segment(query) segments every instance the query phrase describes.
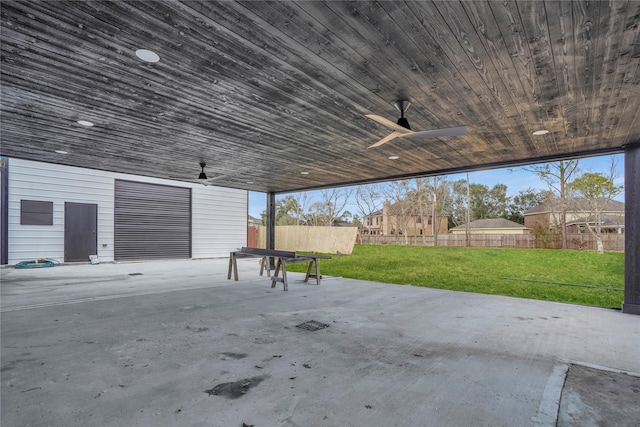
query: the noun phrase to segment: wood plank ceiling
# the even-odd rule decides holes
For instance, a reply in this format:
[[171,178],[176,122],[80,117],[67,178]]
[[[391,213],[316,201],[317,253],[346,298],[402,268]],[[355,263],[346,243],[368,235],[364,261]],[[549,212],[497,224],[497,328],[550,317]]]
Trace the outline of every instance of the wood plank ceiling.
[[[207,162],[206,172],[216,185],[266,192],[282,192],[412,176],[427,175],[543,160],[621,151],[625,145],[640,141],[639,101],[640,97],[640,1],[435,1],[218,2],[208,1],[3,1],[1,7],[1,155],[6,156],[164,178],[188,180],[198,177],[200,160]],[[459,137],[425,138],[398,138],[378,148],[366,148],[392,131],[364,116],[373,113],[395,121],[399,115],[392,104],[403,98],[413,102],[406,115],[414,131],[468,125],[467,135]],[[160,55],[160,62],[146,63],[135,57],[136,49],[150,49]],[[93,127],[79,126],[76,120],[91,120]],[[548,129],[547,135],[533,136],[533,131]]]

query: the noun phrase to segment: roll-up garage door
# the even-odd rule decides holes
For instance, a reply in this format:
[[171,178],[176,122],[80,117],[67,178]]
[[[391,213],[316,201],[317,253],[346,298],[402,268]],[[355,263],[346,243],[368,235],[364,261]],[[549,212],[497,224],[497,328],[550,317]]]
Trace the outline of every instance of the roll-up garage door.
[[114,254],[115,260],[131,260],[185,258],[191,258],[191,189],[176,187],[120,180],[115,180],[115,222],[114,237],[115,243]]

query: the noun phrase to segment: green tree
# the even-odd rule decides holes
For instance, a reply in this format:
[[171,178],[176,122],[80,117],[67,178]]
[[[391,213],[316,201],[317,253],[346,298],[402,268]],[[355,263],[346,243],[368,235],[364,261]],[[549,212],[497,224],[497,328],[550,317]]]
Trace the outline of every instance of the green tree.
[[524,190],[522,190],[516,195],[511,198],[509,203],[507,219],[524,225],[524,213],[533,207],[543,204],[548,198],[553,196],[548,191],[542,190],[538,190],[531,188]]
[[506,218],[508,205],[507,188],[506,184],[497,184],[491,189],[485,184],[470,184],[471,206],[471,214],[474,219],[499,218]]
[[[441,186],[438,192],[440,196],[441,211],[449,217],[449,229],[478,219],[495,218],[507,218],[510,198],[507,195],[507,186],[504,184],[497,184],[490,188],[484,184],[468,183],[466,179],[461,179],[456,181],[450,182],[445,181]],[[467,208],[470,209],[467,216]]]
[[[293,195],[289,195],[281,199],[275,201],[275,225],[294,225],[299,223],[299,218],[300,208],[297,200]],[[261,216],[263,224],[266,224],[266,211],[262,211]]]
[[597,249],[598,253],[603,253],[604,249],[602,241],[602,213],[610,200],[621,193],[624,187],[615,185],[613,176],[614,174],[615,166],[612,162],[612,176],[607,177],[599,173],[585,173],[571,182],[568,186],[568,190],[577,196],[584,198],[583,210],[585,228],[595,237],[597,244]]

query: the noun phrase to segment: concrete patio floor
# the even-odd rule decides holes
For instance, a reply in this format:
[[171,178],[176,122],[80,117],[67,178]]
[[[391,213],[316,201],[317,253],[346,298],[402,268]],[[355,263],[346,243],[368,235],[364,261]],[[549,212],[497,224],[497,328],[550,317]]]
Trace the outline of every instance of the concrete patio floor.
[[[227,281],[227,259],[63,266],[29,270],[0,269],[2,288],[1,341],[1,425],[8,426],[252,426],[539,426],[640,425],[640,317],[607,309],[326,277],[321,286],[301,283],[302,274],[289,273],[289,292],[271,288],[267,277],[259,277],[257,259],[239,260],[240,282]],[[296,326],[312,320],[329,326],[311,332]]]

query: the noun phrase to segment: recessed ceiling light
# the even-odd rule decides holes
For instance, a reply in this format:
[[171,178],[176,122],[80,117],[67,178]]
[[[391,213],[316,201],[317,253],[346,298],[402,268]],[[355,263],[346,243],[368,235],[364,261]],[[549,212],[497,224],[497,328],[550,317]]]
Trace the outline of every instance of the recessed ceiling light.
[[146,62],[154,63],[159,61],[160,59],[159,55],[158,55],[154,52],[150,50],[144,49],[138,49],[135,53],[138,58]]
[[246,184],[252,184],[255,182],[251,181],[247,181]]
[[544,135],[550,132],[549,131],[549,130],[544,129],[542,130],[535,131],[534,130],[533,135],[537,136]]
[[301,175],[309,175],[309,172],[305,171],[301,172]]
[[63,150],[55,150],[55,153],[62,154],[68,154],[68,152]]
[[83,120],[78,120],[77,123],[78,124],[83,126],[90,127],[94,126],[94,123],[89,121]]
[[393,160],[399,159],[399,156],[393,155],[394,156],[389,156],[388,159]]

